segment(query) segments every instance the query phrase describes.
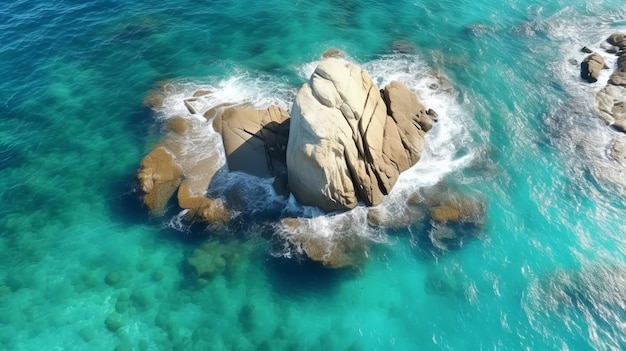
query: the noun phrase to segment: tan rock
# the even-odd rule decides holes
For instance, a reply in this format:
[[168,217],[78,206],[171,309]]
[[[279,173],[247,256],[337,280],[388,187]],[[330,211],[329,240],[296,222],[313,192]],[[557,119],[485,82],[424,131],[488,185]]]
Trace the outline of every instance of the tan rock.
[[334,57],[335,58],[347,58],[347,57],[346,53],[339,49],[335,48],[330,48],[323,53],[321,57],[324,58]]
[[196,114],[197,112],[196,106],[195,108],[193,103],[197,101],[193,98],[190,99],[187,99],[183,101],[184,105],[187,109],[190,114]]
[[229,170],[234,171],[240,171],[260,177],[271,177],[286,174],[285,156],[289,131],[289,115],[287,111],[275,106],[271,106],[267,109],[261,110],[246,108],[227,108],[213,120],[214,129],[221,133]]
[[181,208],[189,210],[187,217],[189,219],[199,219],[212,224],[222,225],[227,223],[231,219],[231,215],[220,199],[214,200],[204,196],[194,196],[190,188],[190,181],[184,180],[180,185],[178,192],[178,203]]
[[178,189],[177,197],[180,208],[189,210],[187,214],[188,219],[196,219],[219,225],[226,223],[232,216],[221,201],[208,198],[206,192],[215,174],[221,166],[219,160],[220,156],[218,152],[208,153],[200,148],[194,148],[194,141],[206,136],[203,131],[206,127],[207,122],[194,119],[185,119],[181,117],[174,117],[168,127],[171,132],[153,151],[144,158],[138,176],[144,194],[144,200],[154,215],[161,215],[165,206],[172,195]]
[[617,71],[611,75],[609,79],[609,84],[616,85],[626,86],[626,72]]
[[615,33],[611,35],[605,40],[610,44],[616,46],[620,48],[626,48],[626,34],[622,33]]
[[147,107],[155,110],[163,107],[165,99],[170,91],[171,87],[170,81],[162,81],[153,89],[150,92],[146,97],[142,103]]
[[398,82],[394,81],[385,87],[383,93],[390,115],[394,120],[398,127],[402,141],[417,140],[413,143],[405,142],[406,151],[408,154],[410,165],[415,164],[419,159],[424,146],[423,141],[424,133],[430,130],[433,125],[433,119],[419,100],[417,96],[410,91],[406,86]]
[[185,134],[187,130],[187,122],[184,118],[180,117],[174,117],[170,122],[168,126],[169,131],[181,135]]
[[596,53],[593,53],[585,58],[581,65],[581,77],[591,83],[596,82],[598,79],[600,71],[605,67],[604,60],[602,56]]
[[315,219],[299,218],[286,218],[281,221],[281,225],[288,231],[287,238],[294,245],[298,247],[313,261],[320,262],[325,266],[331,268],[340,268],[347,267],[358,268],[362,267],[367,258],[368,243],[366,239],[360,237],[354,233],[350,233],[350,220],[347,218],[337,223],[337,227],[335,233],[345,233],[341,235],[336,234],[329,237],[315,234],[313,220]]
[[[331,57],[322,60],[309,80],[299,91],[292,109],[292,116],[287,153],[287,162],[290,188],[300,203],[319,207],[326,211],[346,210],[355,207],[359,200],[370,206],[379,204],[385,195],[390,192],[400,173],[418,161],[423,145],[423,128],[418,122],[418,116],[427,116],[428,119],[420,120],[428,130],[427,122],[432,120],[414,95],[398,82],[393,86],[404,87],[393,99],[395,104],[404,108],[409,114],[417,110],[422,113],[400,119],[408,125],[402,126],[387,114],[387,107],[378,89],[367,72],[356,65],[340,58]],[[412,99],[405,104],[401,100],[406,98]],[[406,148],[411,149],[413,153],[408,156]]]
[[618,71],[614,73],[606,86],[596,94],[596,108],[600,117],[615,129],[622,132],[626,132],[626,84],[613,84],[616,83],[624,83],[623,81],[624,77],[622,72]]
[[[247,104],[241,105],[234,103],[221,103],[209,109],[205,112],[203,116],[209,121],[215,118],[220,116],[227,108],[234,107],[248,107]],[[216,131],[221,133],[221,121],[214,120],[213,126]]]
[[482,221],[484,216],[484,205],[479,201],[468,198],[458,198],[456,199],[447,200],[429,209],[432,220],[439,223],[455,222],[458,223],[478,223]]
[[144,193],[144,201],[154,215],[161,215],[168,201],[179,185],[182,179],[183,172],[181,167],[173,158],[171,153],[164,147],[157,147],[152,151],[142,160],[140,169],[137,175],[141,188]]

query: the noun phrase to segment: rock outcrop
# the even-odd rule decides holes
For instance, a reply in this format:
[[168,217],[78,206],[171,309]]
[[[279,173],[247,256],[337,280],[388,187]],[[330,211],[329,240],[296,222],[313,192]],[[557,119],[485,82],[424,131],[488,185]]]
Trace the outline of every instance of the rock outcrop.
[[289,113],[281,108],[271,105],[268,109],[261,110],[233,107],[225,109],[222,113],[217,115],[213,121],[214,128],[222,137],[229,171],[240,171],[260,177],[286,177],[287,170],[286,163],[286,153],[289,130]]
[[616,130],[626,133],[626,53],[626,39],[624,34],[619,33],[615,33],[608,38],[606,42],[618,49],[617,67],[610,77],[606,86],[596,94],[596,106],[600,116],[606,123],[613,126]]
[[230,213],[221,201],[207,198],[206,193],[211,180],[219,168],[218,153],[204,153],[202,149],[196,149],[187,144],[202,137],[203,122],[195,119],[191,120],[180,117],[175,117],[170,122],[168,129],[168,136],[143,159],[137,176],[143,195],[144,202],[149,208],[152,214],[161,215],[173,194],[178,190],[177,197],[179,207],[188,210],[187,215],[189,219],[197,218],[211,223],[220,224],[226,223],[230,218]]
[[299,91],[292,109],[290,130],[286,156],[290,189],[298,201],[303,204],[316,206],[327,212],[352,209],[361,201],[369,206],[376,205],[390,192],[400,173],[418,161],[424,144],[423,135],[431,126],[434,113],[428,114],[415,95],[400,83],[395,82],[386,87],[382,95],[368,73],[356,65],[340,58],[330,57],[322,60],[308,82],[303,85]]
[[581,64],[581,78],[586,80],[591,83],[593,83],[597,81],[601,70],[605,68],[605,63],[603,57],[597,53],[593,53],[586,57]]

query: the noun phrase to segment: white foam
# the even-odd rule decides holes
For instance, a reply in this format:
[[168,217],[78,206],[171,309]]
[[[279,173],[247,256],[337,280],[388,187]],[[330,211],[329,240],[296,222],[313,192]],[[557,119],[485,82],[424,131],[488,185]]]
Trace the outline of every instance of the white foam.
[[181,232],[187,232],[189,229],[189,225],[184,222],[185,217],[189,211],[190,210],[185,209],[181,211],[177,214],[178,215],[173,216],[167,224],[167,227],[174,229]]
[[[287,110],[289,109],[295,93],[295,89],[288,86],[276,78],[261,74],[255,74],[242,70],[236,70],[233,75],[224,79],[207,78],[208,83],[192,82],[181,81],[168,83],[167,90],[172,92],[164,99],[164,107],[157,111],[159,118],[170,118],[176,116],[203,119],[202,115],[211,108],[225,103],[248,104],[256,108],[266,108],[271,105],[275,105]],[[192,98],[194,91],[205,90],[212,93],[196,98],[200,106],[197,114],[191,115],[184,104],[184,100]]]

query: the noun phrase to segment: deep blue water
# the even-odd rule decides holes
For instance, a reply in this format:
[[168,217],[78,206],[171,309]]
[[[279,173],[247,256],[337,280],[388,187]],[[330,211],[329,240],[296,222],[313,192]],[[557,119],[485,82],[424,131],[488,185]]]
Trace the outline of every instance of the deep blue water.
[[[122,1],[30,1],[0,3],[0,348],[15,350],[65,349],[296,350],[532,349],[611,350],[626,348],[626,247],[624,213],[626,175],[607,155],[607,147],[618,135],[593,115],[593,95],[606,82],[608,71],[594,85],[583,84],[569,59],[582,60],[581,46],[596,48],[613,31],[626,31],[626,9],[622,1],[564,2],[513,0],[500,3],[485,1],[341,1],[162,1],[158,3]],[[142,206],[133,180],[141,158],[161,139],[162,121],[185,111],[179,101],[199,87],[212,87],[224,101],[251,101],[261,106],[273,103],[287,107],[325,49],[337,47],[367,69],[380,85],[395,78],[404,82],[440,113],[440,121],[428,138],[427,156],[403,177],[388,205],[408,191],[445,183],[486,200],[485,224],[455,246],[441,248],[431,240],[438,228],[421,221],[386,230],[357,227],[378,241],[370,248],[368,261],[361,270],[330,270],[302,260],[277,257],[282,238],[270,238],[263,217],[244,216],[225,229],[173,225],[177,210],[155,218]],[[236,252],[239,256],[202,288],[196,286],[185,259],[205,241],[213,241],[213,255]],[[163,82],[169,82],[165,109],[154,112],[143,105],[144,98]],[[334,227],[320,218],[319,235],[328,235]],[[260,206],[271,212],[286,204],[268,201]],[[111,271],[121,276],[113,287],[104,281]],[[437,76],[445,77],[450,83],[431,88]],[[114,333],[106,321],[121,324]]]

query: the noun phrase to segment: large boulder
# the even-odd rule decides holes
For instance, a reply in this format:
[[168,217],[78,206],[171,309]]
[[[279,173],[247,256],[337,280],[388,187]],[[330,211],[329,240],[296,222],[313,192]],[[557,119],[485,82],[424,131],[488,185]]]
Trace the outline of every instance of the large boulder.
[[400,173],[413,165],[419,158],[419,154],[423,148],[423,134],[433,122],[429,114],[421,113],[424,109],[414,95],[400,83],[394,81],[387,89],[383,97],[367,72],[356,65],[341,58],[329,57],[322,60],[308,82],[303,85],[299,91],[292,109],[290,130],[286,156],[290,189],[300,203],[319,207],[325,211],[341,211],[354,208],[360,200],[368,206],[378,205],[392,189]]
[[581,78],[586,80],[591,83],[597,82],[599,75],[600,71],[604,68],[605,63],[603,58],[600,54],[594,53],[585,58],[581,64]]
[[271,106],[263,110],[235,107],[227,108],[213,120],[213,126],[222,136],[228,166],[230,171],[241,171],[253,175],[266,178],[285,175],[286,173],[285,157],[289,132],[289,112],[275,106]]

